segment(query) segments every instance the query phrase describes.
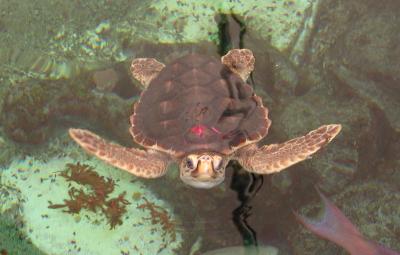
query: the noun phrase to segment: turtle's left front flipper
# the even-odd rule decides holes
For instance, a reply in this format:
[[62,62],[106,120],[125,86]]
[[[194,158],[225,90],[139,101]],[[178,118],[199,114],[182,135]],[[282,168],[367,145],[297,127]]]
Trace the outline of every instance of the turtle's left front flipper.
[[134,175],[145,178],[156,178],[165,174],[169,163],[169,157],[161,152],[148,150],[147,151],[138,149],[124,147],[117,144],[114,144],[107,141],[93,133],[87,130],[81,129],[71,129],[69,131],[70,136],[82,147],[89,153],[96,156],[109,164],[129,172]]
[[248,171],[260,174],[268,174],[280,171],[294,164],[306,159],[330,142],[341,130],[341,125],[335,124],[322,126],[310,132],[304,136],[298,137],[281,144],[276,144],[266,145],[260,148],[255,144],[244,147],[238,151],[236,158],[241,165]]

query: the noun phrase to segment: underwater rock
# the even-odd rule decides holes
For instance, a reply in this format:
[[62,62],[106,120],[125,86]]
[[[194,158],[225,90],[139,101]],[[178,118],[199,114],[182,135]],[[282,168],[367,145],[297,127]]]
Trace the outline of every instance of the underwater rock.
[[[304,46],[299,49],[295,45],[290,53],[290,57],[295,64],[304,69],[322,69],[321,63],[325,54],[336,41],[342,33],[348,29],[348,24],[351,24],[352,20],[359,15],[359,13],[366,9],[361,7],[365,4],[366,0],[356,0],[352,1],[340,0],[319,0],[315,6],[316,10],[312,9],[311,21],[311,26],[307,29],[302,31],[302,33],[307,30],[311,31],[311,35],[307,35],[303,40]],[[307,28],[308,23],[303,25]]]
[[26,254],[33,255],[48,255],[38,249],[34,245],[24,238],[23,234],[19,231],[14,222],[4,215],[0,214],[0,254],[3,255]]
[[400,7],[400,3],[393,1],[388,1],[385,3],[376,4],[375,8],[370,7],[364,14],[351,25],[343,36],[342,40],[338,41],[330,50],[328,58],[339,61],[348,68],[360,74],[373,81],[380,83],[382,88],[387,87],[392,89],[400,94],[400,84],[395,82],[400,79],[400,74],[398,71],[400,68],[400,46],[398,43],[400,31],[400,17],[398,14]]
[[21,199],[21,196],[17,190],[11,187],[0,186],[0,202],[1,200],[0,207],[0,215],[5,216],[11,217],[12,218],[16,218],[17,215],[19,210],[20,210],[19,203]]
[[[398,1],[387,1],[381,2],[361,0],[348,1],[344,0],[318,0],[318,7],[309,38],[301,54],[297,54],[295,48],[291,51],[291,58],[308,80],[296,89],[301,95],[312,89],[321,88],[330,89],[334,87],[344,88],[350,92],[376,106],[384,112],[393,129],[400,131],[400,114],[395,110],[399,108],[400,90],[398,84],[400,77],[398,73],[399,68],[400,48],[398,44],[400,29],[398,25],[399,21],[398,12],[400,5]],[[337,82],[328,86],[323,82],[324,78]]]
[[282,113],[276,117],[272,116],[272,127],[277,131],[281,131],[285,137],[295,137],[307,130],[312,129],[318,126],[322,123],[339,123],[343,125],[343,130],[333,142],[324,150],[313,157],[312,160],[305,161],[303,165],[311,175],[315,177],[322,190],[329,192],[334,192],[339,190],[346,186],[358,171],[369,169],[376,163],[382,153],[382,149],[379,140],[385,130],[382,130],[379,121],[369,109],[367,104],[357,98],[338,98],[324,90],[316,90],[310,92],[302,97],[298,97],[288,102],[283,108]]
[[[136,180],[132,181],[132,176],[127,173],[119,171],[96,160],[92,161],[82,160],[81,163],[88,165],[96,171],[98,175],[115,182],[114,190],[110,195],[110,200],[122,193],[126,193],[125,213],[121,219],[121,225],[117,224],[114,229],[110,229],[109,223],[105,215],[99,210],[82,209],[77,213],[68,213],[63,209],[49,209],[49,201],[54,203],[68,199],[68,190],[72,188],[84,192],[91,187],[75,182],[69,182],[58,174],[69,164],[75,164],[76,160],[69,157],[52,158],[47,161],[39,161],[34,158],[28,157],[23,160],[15,159],[11,165],[2,171],[1,185],[19,190],[21,198],[19,204],[21,208],[19,216],[24,223],[23,230],[32,243],[48,254],[62,255],[72,253],[89,254],[173,254],[182,244],[181,230],[176,227],[177,218],[172,213],[171,207],[159,199],[140,182]],[[166,221],[161,221],[154,211],[162,215],[170,224],[165,226]],[[85,175],[86,180],[91,176]]]
[[13,85],[9,88],[5,96],[1,117],[1,121],[6,133],[15,141],[22,142],[40,143],[45,139],[46,135],[49,131],[48,126],[50,119],[50,111],[49,107],[54,99],[53,93],[55,92],[54,87],[35,81],[24,82]]
[[324,78],[329,75],[328,79],[335,80],[330,74],[325,60],[332,49],[343,47],[343,39],[345,35],[360,18],[364,15],[368,16],[369,11],[375,12],[382,10],[381,6],[387,5],[390,1],[386,1],[384,4],[369,0],[355,0],[351,1],[341,0],[319,0],[310,11],[309,19],[303,25],[304,27],[299,35],[298,39],[293,47],[289,52],[289,57],[295,65],[302,78],[296,89],[296,95],[303,95],[310,90],[322,88],[326,89],[330,89],[336,85],[324,83]]
[[55,120],[66,120],[71,117],[75,116],[83,118],[87,121],[102,125],[117,136],[128,139],[128,124],[123,121],[128,119],[130,112],[130,106],[133,100],[129,99],[125,100],[118,96],[112,93],[100,93],[93,90],[94,85],[89,82],[90,77],[85,76],[70,80],[48,81],[29,80],[10,86],[6,92],[0,119],[5,132],[13,141],[24,143],[37,144],[46,141],[51,134],[51,129],[54,125]]
[[[103,17],[119,17],[112,20],[120,19],[121,10],[126,10],[126,4],[121,1],[113,1],[112,7],[102,3],[93,3],[70,2],[59,5],[35,0],[21,5],[16,5],[12,3],[3,3],[2,9],[14,11],[3,14],[2,21],[7,29],[8,37],[1,40],[2,46],[0,50],[0,55],[4,61],[0,71],[5,76],[18,81],[33,78],[47,80],[69,79],[78,76],[82,70],[92,70],[103,67],[105,62],[116,59],[121,60],[123,54],[121,48],[122,40],[118,43],[108,42],[111,23]],[[108,46],[99,50],[98,44]]]
[[112,68],[108,68],[108,69],[96,71],[93,75],[93,80],[98,90],[106,92],[110,92],[114,89],[117,84],[119,77],[118,73]]
[[400,78],[399,72],[400,66],[400,47],[398,43],[400,31],[398,11],[400,8],[400,3],[388,2],[379,6],[379,9],[372,9],[364,14],[352,24],[346,33],[342,37],[330,50],[325,60],[326,65],[331,72],[342,82],[362,98],[376,105],[384,112],[392,127],[398,132],[400,132],[400,115],[397,113],[400,108],[400,88],[399,84]]
[[[141,21],[156,25],[159,29],[157,36],[160,41],[165,43],[184,42],[212,41],[217,35],[218,29],[215,23],[214,16],[219,13],[223,13],[234,14],[242,17],[247,26],[261,35],[264,39],[269,41],[273,47],[283,50],[287,50],[296,39],[299,31],[304,21],[304,17],[308,15],[308,9],[318,1],[308,1],[304,0],[296,1],[266,1],[262,2],[254,0],[248,1],[229,1],[221,2],[199,1],[190,1],[186,0],[177,2],[174,0],[161,2],[151,1],[146,10],[141,10],[142,13],[138,14],[136,9],[132,10]],[[194,15],[193,10],[197,10]],[[174,14],[169,15],[165,13]]]
[[373,178],[378,179],[393,185],[398,185],[400,182],[400,156],[399,158],[400,152],[400,134],[396,134],[392,136],[391,142],[391,146],[387,150],[384,156],[379,163],[375,170],[370,173],[370,176]]
[[0,167],[10,164],[11,162],[15,156],[20,154],[21,152],[21,148],[20,148],[14,143],[9,139],[8,139],[4,133],[4,132],[1,127],[0,130]]
[[[260,36],[257,32],[247,28],[243,38],[243,43],[246,48],[252,49],[254,55],[256,60],[254,71],[251,76],[251,82],[254,81],[255,89],[261,88],[263,90],[275,101],[282,101],[283,98],[294,96],[296,88],[298,85],[300,79],[295,66],[286,55],[270,45],[268,41],[260,37]],[[266,107],[272,107],[268,104],[270,100],[267,100]],[[264,101],[267,98],[263,97]]]
[[[330,198],[361,232],[367,239],[376,241],[385,246],[394,250],[400,250],[399,228],[400,216],[400,194],[396,186],[391,186],[386,183],[374,181],[362,181],[353,184],[347,187],[341,192]],[[292,230],[289,236],[289,241],[291,242],[294,254],[331,254],[344,255],[348,253],[332,243],[324,241],[320,239],[300,225]],[[300,211],[300,215],[309,215],[316,212],[316,208],[322,203],[319,201],[303,207]]]
[[0,72],[5,73],[14,80],[33,78],[48,80],[68,79],[76,77],[82,71],[91,71],[103,68],[109,63],[121,62],[136,56],[137,50],[136,46],[142,43],[155,42],[166,44],[199,43],[203,41],[212,42],[217,42],[218,34],[218,25],[215,21],[215,16],[220,13],[234,14],[243,18],[249,27],[258,33],[267,41],[280,50],[289,50],[294,43],[303,47],[305,43],[297,43],[299,35],[311,13],[310,9],[316,9],[317,0],[279,1],[259,1],[255,0],[239,1],[190,1],[186,0],[178,1],[173,0],[163,1],[144,1],[133,4],[127,5],[125,1],[99,2],[73,2],[63,3],[62,7],[35,0],[22,6],[16,6],[11,3],[4,3],[2,9],[14,11],[4,14],[0,24],[9,34],[0,50],[0,57],[6,60],[6,65],[0,67]]
[[203,255],[248,255],[252,254],[257,255],[255,254],[264,255],[276,255],[280,254],[278,249],[272,246],[260,246],[256,249],[257,248],[253,248],[254,250],[244,248],[243,246],[238,246],[236,247],[229,247],[210,251],[200,254]]
[[[380,82],[375,82],[363,75],[358,74],[342,65],[336,65],[331,63],[329,66],[330,69],[335,78],[341,83],[346,85],[356,94],[367,101],[374,105],[384,113],[389,122],[391,127],[397,132],[400,132],[400,116],[398,113],[398,109],[400,109],[400,105],[399,101],[400,97],[400,91],[393,91]],[[388,81],[393,78],[387,77]]]

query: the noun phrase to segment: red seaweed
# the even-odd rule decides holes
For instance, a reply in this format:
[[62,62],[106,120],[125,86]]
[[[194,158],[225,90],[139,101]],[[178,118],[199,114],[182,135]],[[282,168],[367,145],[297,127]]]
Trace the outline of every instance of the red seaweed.
[[66,164],[66,169],[61,172],[60,176],[64,177],[68,182],[73,182],[86,187],[91,191],[87,192],[82,189],[78,189],[71,187],[68,192],[69,199],[64,199],[64,204],[53,204],[50,200],[48,208],[54,209],[67,208],[64,212],[73,214],[78,213],[83,209],[95,212],[101,211],[106,217],[112,230],[117,224],[122,225],[122,217],[125,212],[126,214],[126,205],[131,204],[124,198],[126,194],[125,191],[117,196],[119,197],[108,199],[108,196],[114,191],[115,183],[111,178],[106,178],[95,172],[93,167],[78,162],[77,164]]
[[113,198],[107,201],[106,202],[106,207],[102,209],[104,213],[108,219],[111,226],[111,228],[115,228],[116,224],[121,225],[122,223],[121,217],[126,211],[126,207],[129,203],[124,197],[126,194],[126,192],[120,194],[117,198]]
[[149,202],[144,196],[143,199],[146,202],[142,204],[137,206],[137,208],[142,209],[146,209],[150,211],[151,217],[152,218],[146,218],[151,220],[152,224],[161,224],[162,228],[166,234],[169,234],[171,238],[171,242],[176,240],[175,222],[171,220],[169,216],[167,211],[163,208],[154,204],[155,203]]

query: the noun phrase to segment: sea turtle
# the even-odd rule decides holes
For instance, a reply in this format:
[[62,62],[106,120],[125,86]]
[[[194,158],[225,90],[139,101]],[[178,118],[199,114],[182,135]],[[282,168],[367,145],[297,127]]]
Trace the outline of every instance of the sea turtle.
[[225,167],[230,160],[237,160],[247,171],[259,174],[268,174],[278,172],[296,163],[308,158],[332,140],[341,131],[341,124],[324,125],[302,136],[283,143],[258,146],[257,142],[266,136],[271,123],[268,117],[268,109],[263,106],[261,98],[255,95],[252,87],[245,82],[254,68],[255,58],[249,49],[233,49],[219,60],[212,57],[192,53],[177,59],[166,66],[152,58],[142,58],[134,59],[131,66],[132,75],[145,87],[140,98],[135,105],[130,120],[130,132],[135,142],[142,145],[145,149],[128,148],[108,142],[90,131],[81,129],[69,129],[69,135],[88,152],[114,166],[129,172],[136,176],[147,178],[157,178],[165,174],[170,163],[176,162],[180,169],[180,177],[185,183],[198,188],[211,188],[221,183],[225,176]]

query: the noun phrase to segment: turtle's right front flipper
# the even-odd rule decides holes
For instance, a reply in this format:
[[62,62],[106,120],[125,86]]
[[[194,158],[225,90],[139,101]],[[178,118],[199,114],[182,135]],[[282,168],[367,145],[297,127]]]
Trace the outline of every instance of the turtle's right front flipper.
[[69,129],[69,133],[72,138],[89,153],[94,155],[111,165],[127,171],[136,176],[147,178],[156,178],[165,174],[169,163],[169,157],[161,152],[153,151],[148,151],[131,148],[127,148],[119,145],[108,142],[90,131],[81,129]]

